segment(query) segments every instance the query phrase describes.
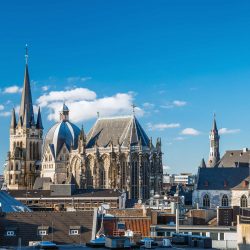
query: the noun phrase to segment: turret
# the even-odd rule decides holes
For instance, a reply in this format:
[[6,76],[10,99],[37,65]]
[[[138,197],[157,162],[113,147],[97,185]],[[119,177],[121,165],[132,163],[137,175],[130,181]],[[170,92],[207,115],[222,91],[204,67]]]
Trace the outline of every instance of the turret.
[[16,128],[17,124],[16,119],[15,110],[13,107],[11,120],[10,129],[14,129],[13,130]]
[[40,108],[39,106],[38,112],[36,126],[37,129],[43,129],[42,119],[40,109]]
[[213,123],[209,138],[210,138],[210,150],[208,162],[207,166],[210,167],[215,167],[219,161],[220,160],[219,145],[220,136],[219,135],[216,122],[215,115],[214,116]]
[[60,115],[60,120],[63,121],[68,121],[69,119],[69,108],[65,105],[67,104],[63,103],[63,107],[61,112]]
[[86,136],[84,131],[83,124],[79,135],[78,142],[78,150],[80,154],[83,154],[85,152],[86,142]]

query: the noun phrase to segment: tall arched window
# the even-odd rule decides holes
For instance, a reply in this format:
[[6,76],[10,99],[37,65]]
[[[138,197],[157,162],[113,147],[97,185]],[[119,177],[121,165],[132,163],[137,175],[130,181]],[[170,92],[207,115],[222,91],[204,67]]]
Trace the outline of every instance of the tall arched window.
[[203,198],[203,207],[205,207],[209,208],[210,206],[210,199],[208,194],[205,194]]
[[33,160],[37,159],[36,158],[36,144],[37,143],[33,142]]
[[246,195],[242,195],[240,201],[240,207],[247,207],[248,205],[248,203]]
[[30,160],[33,160],[33,153],[32,148],[33,150],[32,146],[32,142],[30,142],[30,153],[29,151],[30,155]]
[[138,188],[139,182],[138,169],[138,165],[137,161],[132,161],[131,176],[131,198],[134,199],[138,198],[138,190],[139,192]]
[[229,204],[228,197],[225,193],[222,197],[221,204],[222,207],[228,207]]

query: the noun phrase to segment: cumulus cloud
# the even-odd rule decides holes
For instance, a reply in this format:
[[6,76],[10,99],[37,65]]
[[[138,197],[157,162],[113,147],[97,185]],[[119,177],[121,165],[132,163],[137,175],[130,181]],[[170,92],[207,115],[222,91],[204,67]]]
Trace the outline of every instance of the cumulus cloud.
[[187,102],[185,101],[175,100],[170,103],[166,105],[162,105],[161,107],[163,108],[170,109],[176,107],[182,107],[187,105]]
[[234,129],[222,128],[220,129],[219,130],[219,134],[235,134],[240,132],[240,129]]
[[3,92],[5,94],[10,94],[21,93],[22,92],[22,88],[18,87],[17,85],[13,85],[13,86],[6,87]]
[[[112,96],[98,98],[95,92],[90,90],[86,88],[74,88],[74,89],[62,91],[52,91],[39,97],[37,101],[37,105],[42,107],[47,107],[50,112],[47,119],[57,121],[59,118],[59,112],[62,108],[62,103],[65,101],[70,110],[70,120],[74,122],[86,121],[94,118],[97,116],[97,112],[99,112],[101,117],[107,116],[120,115],[124,115],[131,114],[132,112],[133,95],[130,93],[118,93]],[[137,115],[143,115],[143,110],[136,106],[135,111]]]
[[196,136],[200,134],[200,131],[197,130],[193,128],[186,128],[182,130],[181,133],[183,135],[187,135]]
[[176,128],[180,127],[180,124],[178,123],[158,123],[156,124],[148,123],[147,126],[149,130],[157,130],[162,131],[166,129]]

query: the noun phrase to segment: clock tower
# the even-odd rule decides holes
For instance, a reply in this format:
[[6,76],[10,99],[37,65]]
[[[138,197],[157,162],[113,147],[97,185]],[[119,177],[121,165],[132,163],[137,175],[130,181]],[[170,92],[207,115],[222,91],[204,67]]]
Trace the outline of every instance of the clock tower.
[[215,116],[214,114],[213,125],[210,134],[209,138],[210,140],[210,150],[208,162],[207,166],[210,167],[215,167],[219,161],[220,160],[219,145],[220,136],[219,135],[216,122]]

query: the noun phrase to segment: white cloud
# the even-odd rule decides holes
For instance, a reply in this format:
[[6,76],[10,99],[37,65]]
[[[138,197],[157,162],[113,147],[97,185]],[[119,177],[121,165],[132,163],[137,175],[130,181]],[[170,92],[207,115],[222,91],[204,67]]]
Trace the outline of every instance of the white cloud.
[[51,86],[46,85],[44,86],[42,86],[42,91],[48,91],[50,87]]
[[73,76],[74,77],[69,77],[66,79],[67,83],[72,84],[78,83],[85,82],[92,79],[92,77],[87,77]]
[[170,103],[166,105],[162,105],[161,107],[163,108],[170,109],[176,107],[182,107],[187,105],[187,102],[185,101],[175,100]]
[[176,141],[181,141],[185,140],[185,138],[181,136],[179,136],[173,139]]
[[185,106],[188,104],[186,103],[188,102],[184,101],[175,100],[174,102],[173,100],[173,105],[177,107],[180,107]]
[[0,105],[0,111],[4,110],[4,105]]
[[181,133],[183,135],[189,135],[196,136],[200,134],[201,133],[197,130],[193,128],[186,128],[182,130]]
[[11,115],[11,112],[9,111],[5,111],[7,112],[0,112],[0,116],[3,117],[7,117]]
[[178,123],[160,123],[156,124],[148,123],[147,125],[149,130],[157,130],[162,131],[166,129],[175,128],[181,127],[180,126],[180,124]]
[[22,92],[22,88],[18,87],[17,85],[13,85],[13,86],[6,87],[3,92],[5,94],[11,94],[18,93]]
[[219,130],[219,134],[235,134],[240,132],[240,129],[234,129],[222,128],[220,129]]
[[[50,112],[47,119],[57,121],[59,118],[59,111],[61,110],[63,101],[65,101],[70,110],[70,120],[74,122],[86,121],[97,117],[97,112],[99,112],[101,117],[117,115],[126,115],[132,113],[132,108],[133,98],[132,94],[128,93],[118,93],[112,96],[100,98],[98,98],[95,92],[90,90],[86,88],[76,88],[71,90],[59,91],[52,91],[39,97],[37,101],[38,106],[44,107],[48,108]],[[134,112],[138,115],[143,115],[143,111],[140,107],[136,107]]]
[[152,107],[153,109],[155,105],[151,103],[147,102],[145,102],[144,104],[143,102],[143,107],[146,108],[151,109]]

